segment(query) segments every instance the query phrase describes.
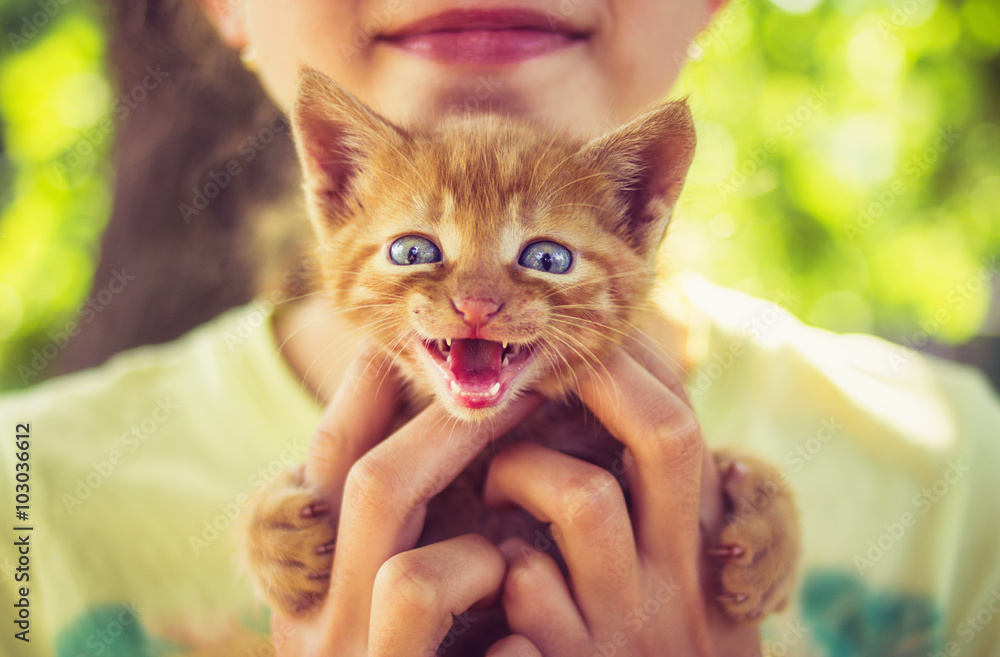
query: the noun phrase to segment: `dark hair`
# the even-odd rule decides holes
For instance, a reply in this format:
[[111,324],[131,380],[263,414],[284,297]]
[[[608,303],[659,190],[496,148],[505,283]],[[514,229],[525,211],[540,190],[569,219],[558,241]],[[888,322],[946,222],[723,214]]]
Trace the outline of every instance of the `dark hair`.
[[[268,99],[255,76],[244,69],[237,54],[224,45],[193,0],[115,0],[108,7],[109,65],[126,102],[115,106],[119,121],[116,135],[113,210],[105,235],[91,291],[102,289],[117,275],[129,281],[123,291],[81,330],[64,352],[59,370],[65,372],[99,364],[115,352],[138,345],[168,341],[230,307],[247,302],[259,290],[264,276],[283,258],[295,257],[294,236],[290,234],[291,247],[272,233],[265,244],[258,237],[260,225],[256,218],[293,199],[297,180],[294,151],[284,118]],[[287,223],[298,224],[298,218],[290,215]]]

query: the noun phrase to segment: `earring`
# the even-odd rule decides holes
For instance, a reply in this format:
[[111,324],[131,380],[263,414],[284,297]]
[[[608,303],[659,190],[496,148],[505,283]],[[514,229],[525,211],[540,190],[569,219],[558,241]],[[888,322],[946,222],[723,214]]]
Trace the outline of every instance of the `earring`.
[[258,69],[256,61],[256,49],[251,45],[246,45],[239,50],[239,58],[244,67],[249,71],[255,73]]

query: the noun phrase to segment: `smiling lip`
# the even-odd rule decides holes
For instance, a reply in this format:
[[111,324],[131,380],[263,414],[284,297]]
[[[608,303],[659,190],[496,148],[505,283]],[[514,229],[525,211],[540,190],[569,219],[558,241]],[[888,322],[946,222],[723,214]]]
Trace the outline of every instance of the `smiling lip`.
[[383,35],[382,40],[403,51],[416,56],[444,63],[478,65],[515,63],[546,54],[567,47],[584,39],[586,35],[571,28],[566,22],[532,10],[497,9],[493,10],[451,10],[416,21],[396,31]]

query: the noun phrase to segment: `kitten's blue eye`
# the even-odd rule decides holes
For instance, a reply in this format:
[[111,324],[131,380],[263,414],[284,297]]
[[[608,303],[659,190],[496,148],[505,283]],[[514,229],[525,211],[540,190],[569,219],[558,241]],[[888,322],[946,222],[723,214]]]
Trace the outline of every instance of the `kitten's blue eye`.
[[415,236],[404,236],[394,241],[390,248],[390,258],[396,265],[405,265],[424,264],[442,261],[441,252],[435,244],[426,238]]
[[568,271],[572,263],[572,255],[566,247],[551,241],[540,241],[531,244],[525,248],[520,257],[519,264],[525,267],[549,273],[562,274]]

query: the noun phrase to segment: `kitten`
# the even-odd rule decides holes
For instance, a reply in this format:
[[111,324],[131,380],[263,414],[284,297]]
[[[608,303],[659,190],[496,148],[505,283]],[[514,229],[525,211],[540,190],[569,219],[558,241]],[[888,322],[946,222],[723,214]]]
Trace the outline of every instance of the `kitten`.
[[[551,399],[531,418],[479,457],[429,505],[420,546],[474,531],[497,543],[514,535],[536,544],[547,528],[522,510],[502,511],[485,507],[480,493],[490,455],[512,440],[530,439],[610,469],[621,446],[571,394],[578,370],[598,366],[602,355],[618,344],[636,353],[638,331],[654,313],[648,299],[654,279],[654,261],[694,152],[696,134],[685,103],[667,103],[605,136],[587,143],[518,119],[491,114],[447,117],[426,128],[406,129],[387,122],[320,73],[306,71],[300,83],[292,122],[303,168],[310,215],[319,242],[323,284],[343,314],[391,354],[411,386],[413,409],[437,397],[456,417],[487,420],[528,387]],[[715,455],[731,513],[714,556],[718,561],[718,603],[734,622],[752,621],[785,606],[792,591],[799,549],[798,522],[790,494],[776,468],[750,456],[722,450]],[[243,546],[260,595],[290,613],[308,613],[326,594],[336,519],[300,513],[316,499],[297,470],[288,472],[259,495],[249,509]],[[502,614],[493,613],[494,628],[478,623],[472,628],[482,635],[502,633]]]

